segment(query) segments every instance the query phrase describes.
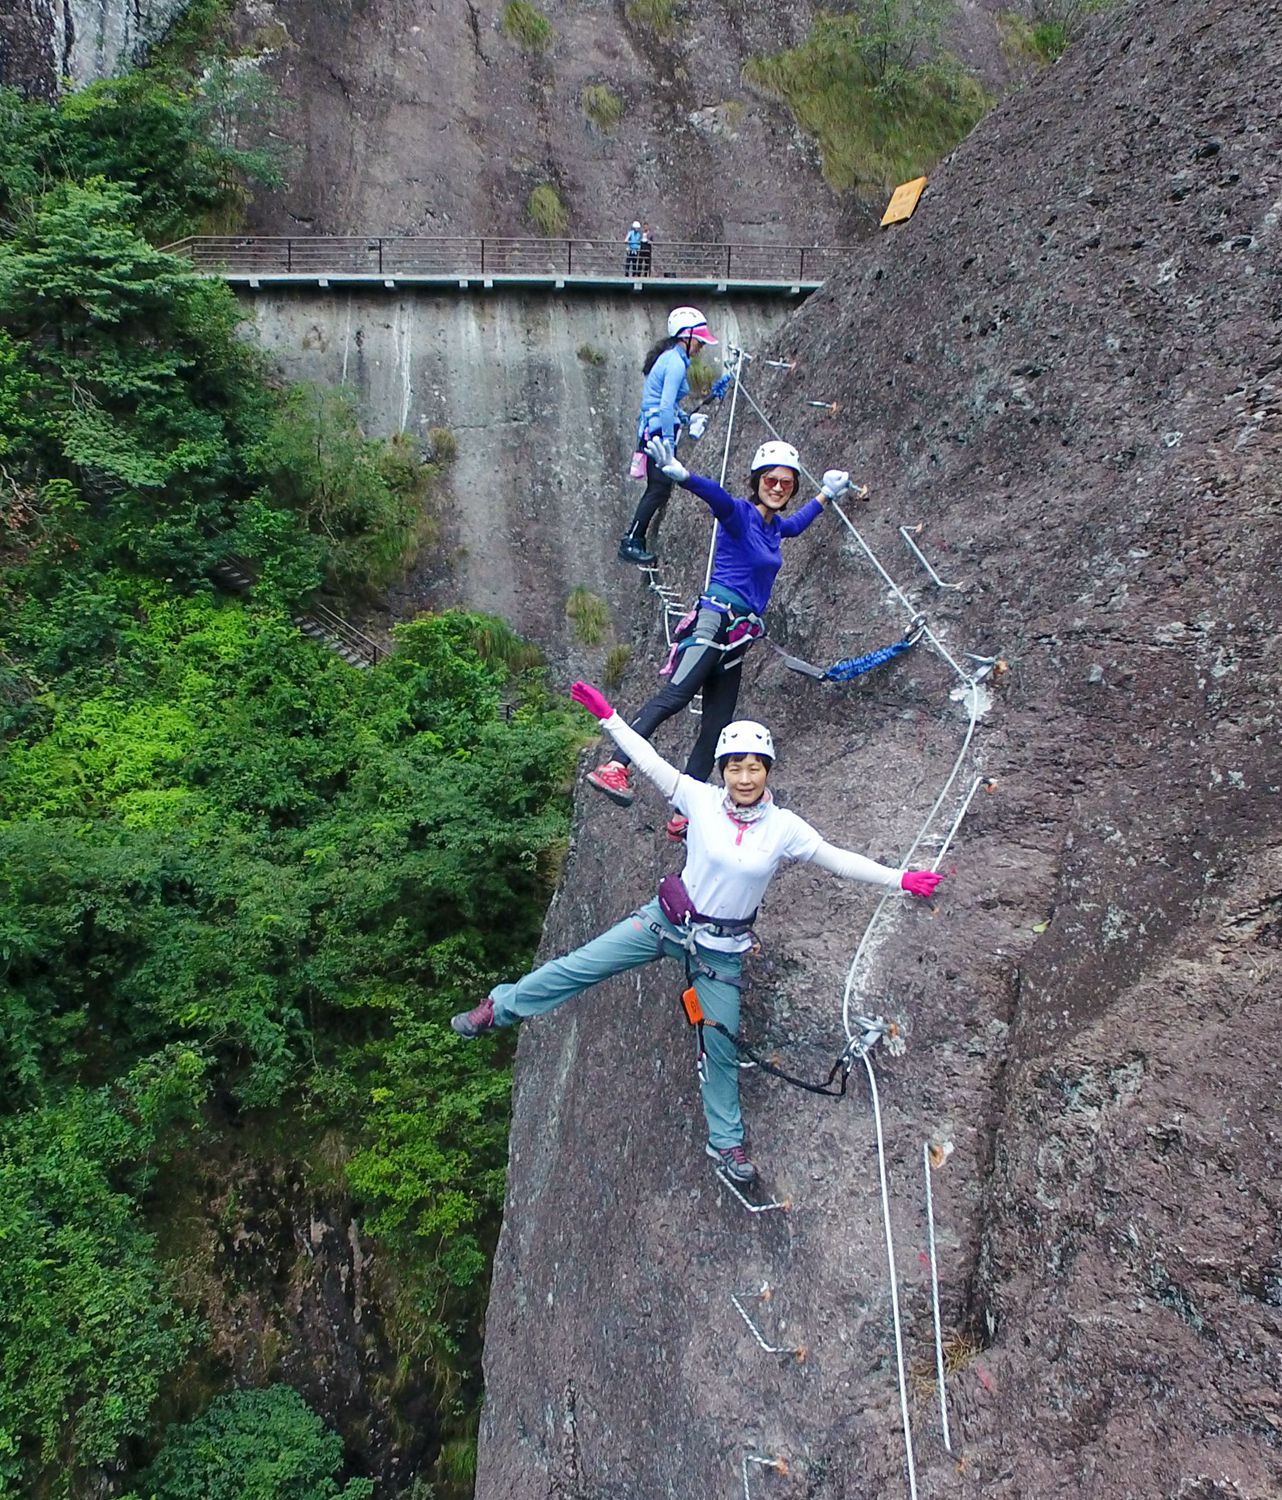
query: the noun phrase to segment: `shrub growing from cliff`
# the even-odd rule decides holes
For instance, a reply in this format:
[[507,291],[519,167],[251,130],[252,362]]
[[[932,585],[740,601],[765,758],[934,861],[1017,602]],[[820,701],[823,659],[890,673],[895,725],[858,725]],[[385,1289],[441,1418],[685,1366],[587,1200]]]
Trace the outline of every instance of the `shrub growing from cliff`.
[[606,84],[592,84],[585,87],[580,96],[580,105],[585,116],[602,131],[609,132],[619,123],[623,112],[623,99]]
[[506,37],[524,50],[534,53],[541,53],[547,49],[554,37],[554,28],[545,15],[529,0],[507,0],[500,21],[500,29]]
[[860,15],[820,15],[801,47],[746,63],[743,76],[751,83],[788,105],[799,126],[819,142],[825,178],[836,191],[859,190],[879,192],[927,170],[957,145],[992,104],[982,85],[947,54],[938,52],[926,63],[915,60],[930,43],[930,33],[912,28],[900,31],[885,23],[879,7],[876,26]]
[[636,26],[646,28],[663,39],[671,36],[675,28],[675,0],[630,0],[626,7],[625,13],[629,22]]
[[554,185],[544,183],[534,187],[527,202],[527,211],[531,220],[542,234],[549,237],[562,237],[570,224],[568,212]]

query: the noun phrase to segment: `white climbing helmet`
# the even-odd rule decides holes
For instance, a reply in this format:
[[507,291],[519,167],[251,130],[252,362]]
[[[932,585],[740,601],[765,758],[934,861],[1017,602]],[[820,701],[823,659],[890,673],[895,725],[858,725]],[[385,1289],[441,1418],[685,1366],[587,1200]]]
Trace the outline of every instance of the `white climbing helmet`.
[[790,467],[800,475],[800,458],[796,449],[790,444],[780,441],[767,441],[758,448],[752,462],[750,472],[754,474],[763,469],[778,466]]
[[775,758],[775,749],[770,731],[758,721],[733,721],[721,731],[717,743],[714,758],[719,761],[723,756],[741,756],[751,754],[769,758],[773,762]]
[[669,337],[686,336],[693,337],[701,343],[713,346],[719,341],[711,334],[702,311],[692,306],[683,306],[673,309],[669,314],[667,324]]
[[641,229],[641,225],[640,221],[633,221],[631,225],[631,229],[635,231]]

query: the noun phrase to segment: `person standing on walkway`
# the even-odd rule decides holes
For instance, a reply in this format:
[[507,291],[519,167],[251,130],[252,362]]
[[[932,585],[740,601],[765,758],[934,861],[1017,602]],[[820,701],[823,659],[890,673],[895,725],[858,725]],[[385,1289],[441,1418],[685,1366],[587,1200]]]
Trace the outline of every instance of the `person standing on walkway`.
[[[657,728],[703,692],[699,734],[686,762],[685,775],[704,782],[711,770],[718,736],[735,714],[744,658],[754,641],[765,633],[764,616],[781,563],[781,540],[798,536],[821,515],[826,504],[841,497],[851,486],[846,471],[827,470],[819,493],[790,518],[782,514],[800,486],[800,457],[792,445],[774,440],[759,446],[750,469],[748,499],[736,499],[713,480],[690,472],[676,460],[667,437],[655,437],[648,444],[648,459],[668,482],[682,485],[705,502],[719,525],[709,585],[676,630],[673,651],[663,670],[669,681],[648,701],[632,722],[631,730],[648,740]],[[620,806],[631,805],[633,794],[626,751],[596,767],[587,777],[589,783]],[[679,811],[667,824],[670,838],[682,837],[686,821]]]
[[652,272],[654,241],[649,222],[641,224],[641,239],[639,257],[639,270],[642,277],[650,277]]
[[451,1019],[453,1030],[468,1040],[551,1010],[607,978],[667,956],[684,962],[706,1019],[724,1026],[730,1037],[711,1027],[705,1029],[706,1064],[700,1081],[708,1134],[706,1153],[726,1177],[739,1184],[752,1183],[758,1174],[745,1149],[739,1094],[738,1033],[743,954],[753,945],[752,924],[771,878],[784,860],[805,860],[842,877],[930,898],[942,877],[932,872],[892,868],[826,842],[808,822],[776,804],[766,784],[776,756],[769,729],[753,721],[732,722],[721,732],[715,751],[723,785],[715,787],[679,773],[618,715],[595,687],[576,681],[570,695],[589,710],[664,796],[689,819],[686,863],[680,877],[668,877],[660,886],[660,895],[593,940],[512,983],[500,984],[478,1006]]
[[635,277],[639,274],[640,256],[642,242],[641,233],[641,225],[639,221],[633,221],[626,238],[625,275]]
[[[673,309],[667,320],[668,337],[652,346],[643,363],[644,382],[638,423],[637,450],[642,453],[650,437],[661,436],[675,446],[680,428],[687,425],[693,439],[701,435],[707,420],[706,414],[697,413],[698,422],[687,417],[680,404],[689,394],[689,369],[696,347],[717,345],[701,311],[689,305]],[[636,509],[632,522],[618,546],[619,560],[652,568],[657,560],[646,544],[646,531],[671,494],[673,483],[647,456],[645,467],[646,487]],[[722,375],[709,393],[721,400],[730,384],[730,375]]]

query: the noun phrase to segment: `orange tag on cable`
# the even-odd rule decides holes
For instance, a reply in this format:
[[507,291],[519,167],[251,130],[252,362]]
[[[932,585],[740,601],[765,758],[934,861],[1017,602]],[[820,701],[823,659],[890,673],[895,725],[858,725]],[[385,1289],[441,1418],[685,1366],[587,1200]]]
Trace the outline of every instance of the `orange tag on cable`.
[[697,1025],[703,1022],[705,1018],[698,997],[696,989],[692,986],[682,992],[681,999],[689,1022],[693,1025]]

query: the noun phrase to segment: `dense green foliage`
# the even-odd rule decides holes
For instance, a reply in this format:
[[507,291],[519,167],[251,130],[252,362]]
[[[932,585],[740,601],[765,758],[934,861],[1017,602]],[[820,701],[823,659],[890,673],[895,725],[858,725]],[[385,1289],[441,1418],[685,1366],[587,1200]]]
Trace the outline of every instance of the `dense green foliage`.
[[[425,537],[434,472],[404,441],[367,441],[346,394],[279,387],[245,339],[233,295],[155,244],[242,198],[259,155],[238,145],[241,121],[214,65],[179,66],[177,44],[158,66],[46,107],[0,90],[0,900],[0,1494],[55,1497],[101,1492],[103,1468],[154,1453],[160,1422],[208,1401],[208,1375],[188,1381],[207,1335],[187,1290],[162,1257],[166,1176],[251,1120],[304,1156],[310,1141],[337,1134],[343,1182],[399,1285],[397,1350],[412,1344],[419,1377],[441,1397],[438,1475],[466,1477],[474,1422],[466,1383],[503,1187],[508,1074],[491,1049],[461,1048],[442,1022],[530,957],[562,851],[577,720],[546,698],[533,650],[491,619],[450,613],[404,624],[378,667],[358,672],[300,635],[291,618],[321,584],[336,604],[380,589]],[[134,1490],[159,1496],[346,1497],[367,1493],[363,1482],[337,1483],[341,1447],[290,1391],[280,1388],[221,1400],[172,1432]],[[245,557],[256,579],[250,596],[219,594],[209,580],[216,563]],[[442,430],[431,446],[443,461],[453,440]]]
[[255,1390],[234,1392],[215,1400],[202,1416],[172,1431],[148,1471],[138,1480],[138,1495],[125,1500],[272,1500],[367,1500],[374,1486],[367,1480],[352,1480],[340,1488],[333,1476],[342,1463],[342,1443],[289,1387],[277,1385]]
[[855,13],[819,14],[801,47],[749,62],[743,71],[746,79],[789,106],[799,125],[819,142],[825,179],[836,190],[881,191],[927,170],[957,145],[992,103],[980,82],[939,46],[942,26],[952,6],[944,0],[862,0]]

